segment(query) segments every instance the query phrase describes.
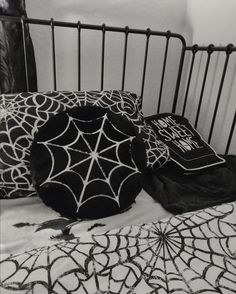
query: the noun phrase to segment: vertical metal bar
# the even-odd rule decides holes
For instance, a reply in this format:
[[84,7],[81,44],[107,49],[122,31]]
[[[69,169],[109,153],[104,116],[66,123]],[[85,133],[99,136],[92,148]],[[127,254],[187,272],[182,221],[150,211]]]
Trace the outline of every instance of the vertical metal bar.
[[176,83],[174,98],[173,103],[172,109],[172,113],[175,113],[176,111],[177,104],[179,91],[181,80],[182,75],[183,67],[185,56],[186,49],[185,51],[186,44],[183,41],[182,44],[182,48],[180,60],[179,65],[178,73]]
[[102,48],[101,63],[101,91],[103,90],[104,82],[104,70],[105,54],[105,37],[106,27],[104,23],[102,26]]
[[77,49],[78,51],[78,91],[82,90],[81,89],[81,24],[79,20],[77,25],[78,33],[78,45],[77,43],[78,49]]
[[228,154],[230,146],[234,131],[236,123],[236,111],[235,111],[233,120],[230,131],[226,147],[225,152],[226,156]]
[[209,67],[211,56],[212,53],[214,49],[214,45],[212,44],[208,46],[207,53],[208,53],[207,60],[206,62],[204,75],[202,85],[199,101],[196,115],[194,127],[197,128],[197,126],[199,118],[201,108],[203,97],[204,92],[205,88],[206,81]]
[[124,89],[125,80],[126,68],[127,52],[128,40],[129,28],[127,25],[125,28],[125,35],[124,50],[123,65],[122,80],[122,84],[121,88],[123,92]]
[[145,54],[144,58],[143,73],[142,77],[141,94],[141,107],[143,102],[143,97],[145,81],[146,72],[147,60],[149,45],[149,41],[151,33],[151,31],[149,27],[146,31],[146,39]]
[[196,54],[198,50],[198,46],[196,45],[194,45],[192,49],[192,58],[190,67],[188,80],[187,83],[186,91],[184,101],[182,112],[182,116],[184,116],[186,108],[188,95],[191,81],[192,77],[192,75],[195,59]]
[[22,32],[22,38],[23,46],[24,58],[25,72],[26,84],[26,88],[28,92],[29,90],[29,80],[28,71],[27,54],[26,44],[25,35],[25,24],[24,17],[21,18]]
[[217,98],[214,110],[213,116],[209,133],[208,142],[209,144],[211,141],[212,135],[216,118],[217,113],[219,104],[222,91],[224,82],[227,69],[229,59],[230,55],[232,52],[233,45],[231,44],[230,43],[227,47],[226,52],[226,56],[223,71],[220,84]]
[[52,17],[50,21],[51,23],[51,34],[52,50],[52,54],[53,70],[53,86],[55,91],[57,90],[56,75],[56,65],[55,48],[55,40],[54,25],[54,21]]
[[160,111],[161,101],[163,88],[165,73],[167,58],[168,51],[169,45],[169,41],[171,33],[170,31],[167,31],[166,39],[166,43],[164,57],[163,65],[162,70],[161,82],[160,86],[159,97],[157,111],[158,114]]

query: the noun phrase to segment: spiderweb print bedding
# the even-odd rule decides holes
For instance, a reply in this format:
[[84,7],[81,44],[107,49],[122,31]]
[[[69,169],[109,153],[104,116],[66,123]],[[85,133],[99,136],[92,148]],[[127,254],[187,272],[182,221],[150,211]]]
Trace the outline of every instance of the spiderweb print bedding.
[[129,226],[109,231],[105,233],[74,238],[70,241],[62,242],[50,246],[38,248],[21,254],[13,254],[2,258],[0,265],[1,280],[0,284],[3,289],[13,290],[25,290],[25,293],[61,293],[87,293],[91,294],[106,293],[200,293],[236,293],[236,202],[210,208],[165,219],[161,221],[135,226]]
[[[112,90],[110,91],[66,92],[28,93],[0,95],[0,136],[1,140],[0,149],[0,166],[1,170],[0,175],[0,198],[15,198],[35,195],[35,193],[30,176],[29,165],[29,159],[30,153],[29,149],[35,134],[42,125],[52,116],[58,113],[77,106],[90,106],[94,105],[106,108],[117,114],[125,117],[134,123],[140,132],[144,123],[140,109],[140,97],[129,92]],[[169,158],[169,151],[165,144],[156,139],[157,148],[155,158],[149,155],[149,149],[152,148],[148,143],[151,135],[144,130],[143,137],[146,143],[148,162],[149,165],[159,167]],[[153,155],[153,149],[150,154]]]

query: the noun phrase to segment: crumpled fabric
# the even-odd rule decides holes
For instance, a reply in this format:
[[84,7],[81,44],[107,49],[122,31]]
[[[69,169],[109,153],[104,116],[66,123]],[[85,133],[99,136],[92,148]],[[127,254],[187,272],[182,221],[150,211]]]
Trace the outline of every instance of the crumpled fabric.
[[219,167],[215,167],[199,174],[184,175],[172,169],[166,168],[165,166],[155,172],[150,172],[144,176],[143,183],[143,187],[151,196],[154,199],[158,202],[168,211],[174,214],[178,214],[205,208],[236,200],[236,156],[234,155],[223,156],[227,162],[224,165]]
[[[22,27],[21,23],[11,22],[5,21],[0,23],[0,94],[7,93],[14,93],[23,92],[27,90],[26,76],[25,71],[24,51],[23,47],[22,36]],[[28,71],[29,85],[29,91],[37,91],[37,82],[36,67],[33,44],[31,39],[28,25],[26,23],[25,30],[26,47],[28,66],[27,64]],[[3,0],[0,3],[0,15],[17,16],[22,16],[27,17],[25,9],[25,1],[23,0],[19,1]]]

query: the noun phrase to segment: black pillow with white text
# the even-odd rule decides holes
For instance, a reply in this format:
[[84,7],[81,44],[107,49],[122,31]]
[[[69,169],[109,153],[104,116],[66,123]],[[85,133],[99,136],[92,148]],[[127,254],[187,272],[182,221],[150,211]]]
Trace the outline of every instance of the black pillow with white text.
[[222,164],[226,161],[216,154],[215,150],[206,142],[203,139],[199,133],[194,129],[186,118],[179,115],[174,114],[170,113],[163,113],[148,117],[144,120],[151,126],[157,135],[159,139],[163,141],[170,149],[170,162],[177,166],[184,172],[191,172],[203,170],[216,165]]

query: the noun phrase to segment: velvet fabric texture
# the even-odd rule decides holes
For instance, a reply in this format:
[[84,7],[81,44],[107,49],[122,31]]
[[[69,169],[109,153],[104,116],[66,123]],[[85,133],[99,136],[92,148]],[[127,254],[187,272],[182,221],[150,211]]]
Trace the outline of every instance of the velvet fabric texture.
[[0,137],[1,141],[0,150],[0,164],[1,168],[0,179],[0,198],[15,198],[32,196],[36,195],[35,190],[32,184],[29,167],[30,147],[36,132],[53,116],[61,112],[72,108],[76,106],[82,107],[87,106],[98,106],[108,110],[130,121],[142,138],[146,148],[147,162],[147,166],[158,168],[164,164],[169,157],[168,147],[157,138],[152,128],[147,126],[143,120],[142,114],[140,110],[140,97],[136,94],[125,91],[113,90],[106,91],[83,91],[75,92],[57,91],[41,93],[35,93],[29,92],[16,94],[0,95]]
[[[15,93],[22,92],[27,90],[26,82],[25,67],[23,44],[22,27],[21,23],[11,22],[5,21],[0,23],[0,89],[0,93]],[[33,44],[31,39],[29,29],[29,27],[26,23],[25,28],[25,34],[27,58],[28,63],[27,64],[29,83],[29,91],[37,91],[37,81],[36,68]],[[0,14],[4,15],[13,16],[22,16],[27,17],[25,6],[25,1],[21,0],[17,1],[8,0],[0,1]]]
[[45,203],[64,216],[72,218],[100,218],[118,213],[128,208],[134,201],[141,189],[141,171],[146,169],[145,147],[142,140],[138,140],[133,124],[126,119],[107,110],[96,106],[92,107],[75,108],[59,114],[51,118],[38,132],[31,147],[31,172],[36,191]]
[[166,166],[160,169],[155,173],[151,172],[145,175],[143,185],[145,190],[168,211],[174,214],[178,214],[204,208],[223,203],[231,202],[236,200],[236,155],[229,155],[227,156],[222,156],[226,161],[225,165],[221,166],[215,166],[214,168],[206,170],[201,174],[184,175],[171,169]]

